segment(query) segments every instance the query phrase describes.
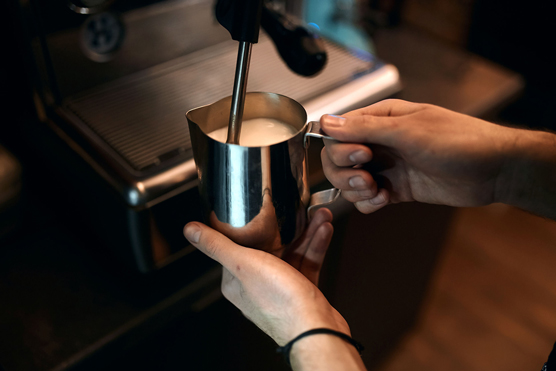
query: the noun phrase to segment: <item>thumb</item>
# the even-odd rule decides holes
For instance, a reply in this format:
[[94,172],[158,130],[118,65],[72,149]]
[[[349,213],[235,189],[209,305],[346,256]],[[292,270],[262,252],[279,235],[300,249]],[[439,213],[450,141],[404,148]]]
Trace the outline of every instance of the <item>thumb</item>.
[[346,142],[380,144],[395,147],[404,131],[402,129],[410,124],[410,115],[428,109],[429,105],[410,102],[397,99],[388,99],[373,104],[347,113],[342,116],[338,116],[324,115],[321,119],[321,127],[327,134],[341,141]]
[[400,126],[394,122],[399,122],[400,118],[394,117],[386,117],[367,115],[342,116],[328,115],[323,115],[320,120],[321,126],[326,134],[342,142],[357,143],[376,144],[393,147],[399,142],[401,133]]
[[188,240],[194,246],[209,257],[218,262],[226,268],[233,267],[236,260],[240,258],[240,256],[245,249],[244,247],[238,245],[217,231],[201,223],[195,222],[190,222],[184,228],[184,235]]
[[385,117],[390,116],[403,116],[411,114],[428,108],[428,105],[417,103],[396,99],[386,99],[370,105],[344,114],[343,116],[349,116],[368,115]]

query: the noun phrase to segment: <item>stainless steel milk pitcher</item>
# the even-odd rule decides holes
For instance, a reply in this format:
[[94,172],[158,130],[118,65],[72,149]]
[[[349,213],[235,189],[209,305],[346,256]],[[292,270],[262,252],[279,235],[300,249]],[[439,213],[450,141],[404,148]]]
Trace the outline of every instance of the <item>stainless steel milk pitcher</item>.
[[298,132],[289,139],[269,146],[249,147],[216,141],[206,134],[227,126],[232,97],[227,97],[212,104],[190,110],[186,115],[189,125],[192,146],[199,179],[199,189],[204,207],[206,222],[239,244],[269,251],[274,251],[295,241],[302,233],[306,225],[308,213],[312,208],[333,202],[339,196],[340,190],[333,189],[310,195],[308,181],[307,150],[308,137],[330,138],[321,133],[319,122],[306,122],[307,114],[303,107],[293,99],[273,93],[253,92],[246,95],[243,119],[266,118],[276,119],[294,127]]

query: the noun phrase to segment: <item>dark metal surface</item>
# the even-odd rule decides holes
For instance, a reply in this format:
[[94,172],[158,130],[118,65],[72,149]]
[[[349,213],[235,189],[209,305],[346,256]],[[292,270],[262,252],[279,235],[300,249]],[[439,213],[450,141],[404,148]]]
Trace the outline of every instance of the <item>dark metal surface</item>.
[[99,63],[89,58],[88,51],[92,45],[86,43],[84,28],[90,16],[76,13],[70,10],[67,5],[68,1],[37,0],[32,2],[37,19],[30,19],[29,22],[40,22],[45,35],[45,42],[44,46],[48,48],[46,58],[51,65],[57,92],[61,97],[65,98],[174,59],[229,39],[229,33],[214,20],[213,0],[175,0],[171,1],[151,0],[123,0],[115,1],[103,10],[118,15],[121,19],[123,29],[99,23],[91,36],[96,38],[102,44],[102,33],[121,31],[125,31],[125,36],[121,41],[121,48],[105,63]]
[[81,225],[60,218],[60,200],[45,202],[46,197],[38,197],[38,183],[30,188],[27,182],[23,226],[11,238],[0,242],[0,348],[0,363],[6,371],[67,370],[87,362],[100,361],[103,369],[111,369],[105,362],[108,354],[116,354],[152,335],[154,330],[178,319],[182,321],[195,315],[211,302],[211,291],[219,292],[221,270],[209,259],[197,252],[173,268],[155,275],[141,276],[115,261],[112,252]]

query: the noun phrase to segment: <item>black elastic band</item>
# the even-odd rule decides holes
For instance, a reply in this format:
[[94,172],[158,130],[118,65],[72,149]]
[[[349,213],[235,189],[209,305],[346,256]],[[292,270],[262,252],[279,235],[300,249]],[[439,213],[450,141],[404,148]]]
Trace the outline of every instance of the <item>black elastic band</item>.
[[290,362],[289,357],[293,344],[297,341],[307,336],[318,334],[328,334],[333,335],[339,337],[350,344],[354,346],[360,354],[364,349],[363,345],[344,333],[333,330],[326,328],[316,328],[302,333],[283,346],[276,349],[277,353],[281,353],[284,357],[287,364],[291,366]]

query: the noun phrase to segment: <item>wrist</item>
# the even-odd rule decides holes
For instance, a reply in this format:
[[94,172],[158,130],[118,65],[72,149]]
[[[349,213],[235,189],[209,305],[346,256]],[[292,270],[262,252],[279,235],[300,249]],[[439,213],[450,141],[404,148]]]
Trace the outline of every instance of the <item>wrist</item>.
[[336,336],[328,334],[315,334],[302,338],[294,343],[290,352],[290,362],[293,370],[299,371],[306,370],[366,370],[358,351],[355,346]]
[[519,148],[522,146],[520,137],[524,130],[511,128],[504,128],[506,135],[501,137],[501,155],[503,159],[498,173],[494,195],[492,202],[510,204],[516,189],[518,186],[519,177],[516,176],[522,166],[520,162],[524,160],[520,156],[521,149]]
[[555,218],[556,196],[553,191],[556,186],[556,135],[547,132],[516,129],[511,129],[513,134],[505,151],[505,159],[498,180],[495,201],[515,206],[540,215]]
[[295,312],[295,316],[290,316],[292,319],[287,331],[283,333],[284,338],[277,342],[279,346],[283,346],[290,341],[302,333],[315,328],[326,328],[340,332],[341,332],[351,337],[349,326],[345,320],[338,311],[333,308],[323,296],[322,299],[317,301],[311,305],[304,306]]

